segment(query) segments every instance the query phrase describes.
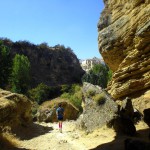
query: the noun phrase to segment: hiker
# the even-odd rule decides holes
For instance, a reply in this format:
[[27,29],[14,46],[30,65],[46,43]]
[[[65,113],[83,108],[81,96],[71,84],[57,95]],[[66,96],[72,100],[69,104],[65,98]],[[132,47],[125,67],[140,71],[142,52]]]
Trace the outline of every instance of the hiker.
[[58,118],[59,124],[59,130],[62,134],[62,123],[64,114],[64,110],[61,104],[57,105],[59,106],[56,110],[57,120]]

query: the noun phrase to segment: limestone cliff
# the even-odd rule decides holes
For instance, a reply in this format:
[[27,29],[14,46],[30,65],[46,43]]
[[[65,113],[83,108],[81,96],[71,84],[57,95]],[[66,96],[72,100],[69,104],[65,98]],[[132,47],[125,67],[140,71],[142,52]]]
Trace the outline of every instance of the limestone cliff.
[[100,18],[98,25],[98,38],[99,50],[102,55],[105,62],[114,72],[112,80],[108,88],[108,92],[114,97],[112,98],[118,99],[128,95],[133,95],[133,93],[138,93],[142,95],[141,91],[150,91],[150,0],[104,0],[105,6]]
[[79,61],[76,56],[71,49],[72,48],[66,48],[62,45],[57,45],[53,47],[49,47],[46,43],[43,43],[39,45],[35,45],[27,41],[23,41],[13,42],[9,40],[5,39],[3,40],[4,44],[10,47],[13,58],[15,54],[22,54],[28,57],[29,60],[31,64],[31,86],[34,87],[41,83],[43,83],[49,86],[56,86],[62,84],[68,84],[81,82],[81,78],[84,73],[84,72],[81,67]]

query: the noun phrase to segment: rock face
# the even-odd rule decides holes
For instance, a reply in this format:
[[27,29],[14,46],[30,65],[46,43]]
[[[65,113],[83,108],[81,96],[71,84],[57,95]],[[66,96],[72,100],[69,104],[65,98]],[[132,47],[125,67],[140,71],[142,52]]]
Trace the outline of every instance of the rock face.
[[105,8],[102,13],[98,25],[98,38],[99,50],[102,55],[105,62],[110,68],[114,72],[112,80],[108,88],[108,92],[112,95],[113,98],[118,99],[125,96],[130,95],[133,93],[143,90],[147,91],[150,90],[150,0],[136,0],[132,1],[128,0],[104,0]]
[[31,103],[28,98],[22,95],[13,93],[6,91],[0,89],[0,126],[6,126],[15,127],[19,125],[26,125],[30,123],[32,119],[31,114]]
[[76,56],[72,51],[70,48],[65,48],[65,47],[61,45],[57,45],[54,47],[50,47],[46,44],[35,45],[25,41],[14,42],[7,40],[3,40],[5,45],[6,45],[10,47],[13,58],[15,54],[22,54],[28,57],[29,60],[31,64],[31,86],[35,87],[36,86],[41,83],[43,83],[49,86],[56,86],[62,84],[66,84],[77,83],[81,82],[81,78],[84,73],[84,72],[81,67],[79,61]]
[[95,57],[91,59],[87,59],[80,62],[82,69],[86,71],[87,72],[92,69],[94,65],[99,64],[105,64],[103,60],[104,59],[102,59]]
[[[118,106],[117,105],[111,97],[104,91],[98,86],[95,86],[89,83],[84,83],[83,88],[84,101],[82,105],[83,107],[83,112],[81,116],[79,117],[78,122],[79,127],[80,127],[87,130],[87,132],[91,132],[95,129],[103,126],[104,125],[105,125],[113,119],[118,110]],[[99,103],[98,100],[96,102],[94,98],[98,96],[95,96],[101,94],[103,95],[103,99],[99,98]]]
[[62,120],[76,120],[78,118],[79,114],[79,110],[76,108],[70,103],[64,100],[59,100],[55,99],[51,101],[47,101],[43,103],[40,107],[38,112],[37,113],[37,120],[40,122],[56,122],[58,121],[56,115],[56,110],[58,106],[59,103],[61,103],[63,108],[64,108],[64,119]]

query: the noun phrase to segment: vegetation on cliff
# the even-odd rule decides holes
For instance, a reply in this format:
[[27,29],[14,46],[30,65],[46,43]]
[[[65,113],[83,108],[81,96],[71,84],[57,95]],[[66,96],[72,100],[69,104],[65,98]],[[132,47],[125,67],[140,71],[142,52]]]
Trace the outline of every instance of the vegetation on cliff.
[[68,100],[81,111],[82,111],[82,105],[81,107],[82,99],[82,94],[81,85],[76,84],[72,84],[74,85],[70,86],[70,88],[68,88],[69,90],[63,92],[63,95],[62,93],[61,98],[64,98]]
[[83,75],[85,76],[82,77],[82,81],[84,82],[88,82],[92,84],[101,86],[102,88],[106,88],[108,83],[110,80],[112,76],[112,73],[110,69],[109,71],[109,69],[106,65],[100,64],[96,64],[90,71]]
[[81,79],[84,72],[81,67],[78,59],[71,48],[70,47],[66,47],[63,45],[59,45],[59,44],[53,47],[47,45],[49,44],[45,43],[42,43],[38,45],[36,45],[27,41],[22,41],[12,42],[11,40],[7,39],[2,39],[2,40],[4,44],[5,45],[10,48],[10,53],[12,58],[14,58],[16,54],[24,55],[24,56],[28,57],[29,61],[30,61],[31,69],[30,73],[31,77],[30,84],[31,82],[31,88],[35,88],[37,86],[41,83],[43,83],[46,85],[50,86],[54,86],[66,84],[81,83]]
[[10,53],[10,49],[6,46],[4,45],[2,41],[0,41],[0,87],[3,88],[8,84],[9,77],[11,70],[11,64]]
[[47,100],[56,98],[56,97],[60,96],[61,92],[61,86],[48,86],[43,83],[40,84],[36,87],[29,90],[27,94],[28,95],[30,99],[34,100],[39,104],[40,104]]

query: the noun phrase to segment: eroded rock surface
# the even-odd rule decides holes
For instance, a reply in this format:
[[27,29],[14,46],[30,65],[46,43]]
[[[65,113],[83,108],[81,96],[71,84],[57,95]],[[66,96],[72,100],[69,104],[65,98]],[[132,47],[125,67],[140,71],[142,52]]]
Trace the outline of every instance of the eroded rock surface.
[[29,99],[25,96],[18,94],[12,93],[8,91],[5,91],[0,89],[0,126],[6,126],[15,127],[19,125],[28,125],[31,121],[32,120],[31,113],[31,103]]
[[112,80],[108,88],[108,92],[112,95],[113,98],[117,99],[131,94],[142,90],[149,91],[150,87],[150,0],[136,0],[132,1],[128,0],[104,0],[105,8],[102,13],[98,25],[98,31],[99,33],[98,38],[99,50],[102,55],[104,60],[110,68],[114,72]]
[[[93,85],[85,82],[83,85],[83,94],[84,100],[82,105],[83,107],[83,112],[81,116],[79,117],[78,122],[79,127],[86,130],[87,132],[91,132],[95,130],[93,129],[99,128],[108,123],[113,119],[116,114],[118,110],[118,106],[110,96],[103,90],[98,86]],[[98,96],[100,98],[95,98]],[[102,99],[101,97],[102,95]]]

